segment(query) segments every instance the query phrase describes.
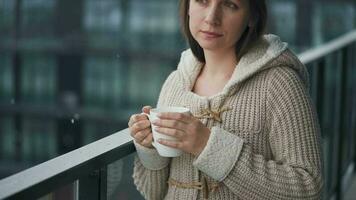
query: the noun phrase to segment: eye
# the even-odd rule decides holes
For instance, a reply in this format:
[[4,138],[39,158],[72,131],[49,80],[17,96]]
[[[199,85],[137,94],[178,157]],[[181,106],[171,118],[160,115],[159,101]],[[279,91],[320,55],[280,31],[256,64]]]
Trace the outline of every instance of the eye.
[[230,1],[224,1],[224,5],[227,7],[236,10],[234,9],[238,9],[238,6],[234,3]]
[[208,2],[208,0],[194,0],[197,2],[201,4],[207,4]]

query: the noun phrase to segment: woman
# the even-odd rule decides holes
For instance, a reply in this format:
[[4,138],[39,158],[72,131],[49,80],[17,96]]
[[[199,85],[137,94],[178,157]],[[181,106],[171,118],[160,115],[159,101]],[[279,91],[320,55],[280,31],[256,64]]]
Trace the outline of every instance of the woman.
[[[286,44],[281,42],[276,35],[262,35],[266,22],[266,8],[264,0],[181,0],[180,7],[183,31],[191,48],[183,52],[177,70],[171,73],[163,85],[157,106],[184,106],[191,110],[191,116],[175,113],[164,113],[154,124],[158,126],[157,132],[178,138],[177,142],[158,140],[161,144],[180,149],[185,152],[182,156],[173,158],[160,157],[152,145],[152,135],[149,122],[144,114],[137,114],[130,117],[129,126],[139,156],[135,161],[133,179],[138,189],[146,199],[286,199],[321,199],[322,184],[319,129],[315,112],[308,93],[307,72],[304,66],[288,49]],[[149,112],[150,107],[144,107],[143,112]]]

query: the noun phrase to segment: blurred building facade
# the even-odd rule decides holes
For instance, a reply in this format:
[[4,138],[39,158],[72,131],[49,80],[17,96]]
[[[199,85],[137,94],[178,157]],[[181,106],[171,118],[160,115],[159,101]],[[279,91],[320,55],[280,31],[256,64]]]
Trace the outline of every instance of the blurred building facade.
[[[43,161],[76,148],[124,128],[129,115],[139,111],[142,105],[154,105],[165,77],[174,69],[180,52],[186,45],[180,36],[176,1],[161,1],[81,0],[75,2],[66,0],[0,1],[0,57],[1,147],[1,161],[19,163],[24,161],[30,165]],[[0,173],[4,176],[11,172]],[[19,165],[19,169],[27,166]]]
[[[139,112],[143,105],[155,105],[162,84],[168,74],[176,68],[181,51],[188,47],[180,34],[178,18],[178,1],[174,0],[75,0],[0,0],[0,178],[4,177],[94,141],[126,127],[128,118],[131,114]],[[354,0],[268,0],[269,18],[267,32],[276,34],[289,44],[292,50],[298,53],[322,44],[356,27],[356,4]]]

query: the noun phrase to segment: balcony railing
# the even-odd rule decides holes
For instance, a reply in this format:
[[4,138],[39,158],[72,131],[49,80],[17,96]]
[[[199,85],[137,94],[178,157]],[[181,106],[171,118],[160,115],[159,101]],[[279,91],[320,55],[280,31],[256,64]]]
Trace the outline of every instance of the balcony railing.
[[323,154],[324,160],[325,189],[324,195],[326,199],[342,199],[345,192],[349,185],[354,171],[355,159],[356,119],[356,29],[316,49],[307,51],[299,55],[300,60],[307,66],[310,76],[311,88],[310,92],[317,109],[319,121],[321,126]]
[[0,199],[6,198],[13,199],[34,199],[39,198],[63,186],[76,181],[78,190],[76,192],[80,199],[106,199],[106,178],[107,166],[112,163],[134,152],[135,150],[132,140],[127,128],[102,139],[80,148],[23,171],[0,181]]
[[[311,88],[311,96],[316,106],[321,127],[324,163],[325,185],[324,199],[342,199],[342,195],[348,186],[354,170],[355,157],[356,113],[356,30],[345,35],[313,50],[302,53],[298,56],[308,68],[310,74]],[[37,199],[73,182],[72,193],[73,199],[99,199],[104,200],[108,199],[108,180],[112,174],[108,173],[108,166],[113,163],[135,152],[129,132],[125,129],[95,142],[11,176],[0,181],[0,199]],[[130,178],[132,174],[121,174]],[[132,160],[126,167],[132,167]]]

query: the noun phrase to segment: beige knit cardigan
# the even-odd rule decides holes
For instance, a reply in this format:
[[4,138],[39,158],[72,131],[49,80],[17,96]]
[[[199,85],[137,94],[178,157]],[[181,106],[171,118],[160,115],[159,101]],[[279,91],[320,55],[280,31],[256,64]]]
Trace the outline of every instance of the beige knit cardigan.
[[[220,93],[210,97],[198,96],[191,91],[202,66],[195,58],[190,50],[183,52],[178,68],[167,79],[162,88],[157,106],[184,106],[189,108],[194,116],[199,116],[202,123],[212,130],[207,145],[198,157],[186,153],[179,157],[173,158],[160,157],[155,149],[149,149],[135,143],[138,156],[135,160],[133,177],[136,187],[146,199],[155,200],[166,199],[170,200],[209,199],[221,200],[296,199],[320,199],[323,185],[320,146],[319,128],[315,111],[308,93],[307,72],[305,68],[288,48],[286,43],[281,42],[277,36],[271,35],[265,35],[249,52],[242,57],[233,74],[231,79]],[[173,184],[167,185],[169,180],[179,183],[189,184],[202,182],[203,178],[209,184],[218,184],[218,188],[214,191],[208,186],[208,194],[204,193],[204,188],[182,187]]]

